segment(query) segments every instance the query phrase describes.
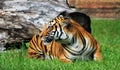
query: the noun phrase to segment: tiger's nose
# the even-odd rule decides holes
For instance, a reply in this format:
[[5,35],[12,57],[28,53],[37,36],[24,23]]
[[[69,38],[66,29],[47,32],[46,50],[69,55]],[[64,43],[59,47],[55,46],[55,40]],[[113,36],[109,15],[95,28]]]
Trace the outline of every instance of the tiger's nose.
[[51,42],[54,38],[54,36],[48,36],[46,39],[47,42]]

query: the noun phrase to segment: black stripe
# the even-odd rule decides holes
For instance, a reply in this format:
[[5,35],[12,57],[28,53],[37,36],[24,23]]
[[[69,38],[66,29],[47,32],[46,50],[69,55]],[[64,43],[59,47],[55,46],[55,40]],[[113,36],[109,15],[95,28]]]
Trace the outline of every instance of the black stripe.
[[[41,50],[41,48],[40,48],[42,45],[39,46],[39,42],[38,41],[40,36],[38,35],[36,35],[36,42],[38,43],[36,43],[39,49]],[[42,44],[41,41],[40,43]]]
[[31,41],[36,43],[34,44],[38,46],[38,37],[40,36],[36,35],[34,39],[34,40]]
[[49,54],[50,59],[52,59],[51,55]]
[[94,54],[96,49],[93,48],[91,53],[90,56],[93,60],[94,57]]
[[59,33],[57,30],[57,26],[55,26],[55,33],[58,35],[55,37],[58,37]]
[[74,37],[72,37],[72,42],[68,43],[68,45],[72,45],[77,42],[77,39]]
[[91,50],[90,51],[87,55],[92,53],[95,52],[96,48],[89,46],[89,47],[93,49]]
[[57,26],[55,26],[54,36],[56,34],[57,30]]
[[64,55],[67,59],[71,59],[69,57],[64,54]]
[[36,35],[36,41],[38,44],[38,39],[39,35]]
[[82,49],[80,52],[80,54],[83,54],[88,48],[88,46],[87,46],[83,48]]
[[41,52],[37,49],[38,43],[37,44],[35,39],[33,40],[32,41],[32,42],[34,46],[36,51],[39,52]]
[[84,46],[86,46],[86,41],[82,33],[80,31],[79,35],[81,39]]
[[[63,45],[64,49],[66,50],[73,55],[77,56],[78,55],[82,55],[80,53],[69,48]],[[72,53],[72,51],[73,51],[73,52]],[[75,52],[77,53],[74,53]]]
[[53,41],[50,47],[50,51],[51,50],[49,53],[50,60],[51,59],[52,59],[51,55],[52,51],[53,46],[52,48],[53,44]]
[[33,47],[30,46],[30,48],[36,51]]
[[84,37],[80,31],[79,35],[82,41],[83,47],[81,51],[80,52],[81,54],[85,52],[86,51],[88,47],[86,47],[86,41]]
[[43,46],[43,42],[41,40],[40,45],[41,46]]
[[53,41],[50,47],[51,53],[52,51],[53,45]]
[[60,39],[62,35],[63,34],[62,29],[59,23],[60,31],[60,35],[58,39]]
[[39,50],[37,48],[36,44],[33,42],[36,42],[32,40],[32,42],[34,45],[36,51],[39,52]]
[[76,40],[73,36],[72,38],[72,43],[73,45],[76,41]]
[[44,46],[45,50],[45,52],[47,52],[47,48],[45,44]]

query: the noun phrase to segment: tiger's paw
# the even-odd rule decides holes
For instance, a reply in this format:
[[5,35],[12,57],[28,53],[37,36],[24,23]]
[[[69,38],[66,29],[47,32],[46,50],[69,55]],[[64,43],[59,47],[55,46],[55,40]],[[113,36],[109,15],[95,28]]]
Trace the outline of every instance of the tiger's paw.
[[60,59],[61,62],[68,63],[72,63],[72,61],[68,59]]

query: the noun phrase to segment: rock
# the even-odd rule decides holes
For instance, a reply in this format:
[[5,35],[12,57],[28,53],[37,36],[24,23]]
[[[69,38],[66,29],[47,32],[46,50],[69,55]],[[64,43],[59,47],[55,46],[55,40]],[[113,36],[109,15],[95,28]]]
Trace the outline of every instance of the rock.
[[67,0],[10,0],[10,1],[8,0],[4,1],[4,0],[0,3],[3,5],[0,5],[0,51],[5,49],[4,47],[6,43],[20,42],[24,40],[24,41],[29,40],[30,40],[33,35],[37,33],[39,33],[40,29],[41,31],[42,29],[45,24],[46,23],[57,16],[60,12],[67,10],[67,11],[71,11],[69,7],[67,5],[65,1]]
[[0,29],[0,52],[6,49],[4,48],[6,47],[4,47],[7,42],[8,35],[7,32],[1,31]]

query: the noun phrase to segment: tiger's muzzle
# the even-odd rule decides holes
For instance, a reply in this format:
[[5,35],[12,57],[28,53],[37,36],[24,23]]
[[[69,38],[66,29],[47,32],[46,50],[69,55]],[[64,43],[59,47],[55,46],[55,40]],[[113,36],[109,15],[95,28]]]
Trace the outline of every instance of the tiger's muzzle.
[[45,41],[49,43],[49,42],[53,41],[54,37],[55,36],[47,36],[45,40]]

